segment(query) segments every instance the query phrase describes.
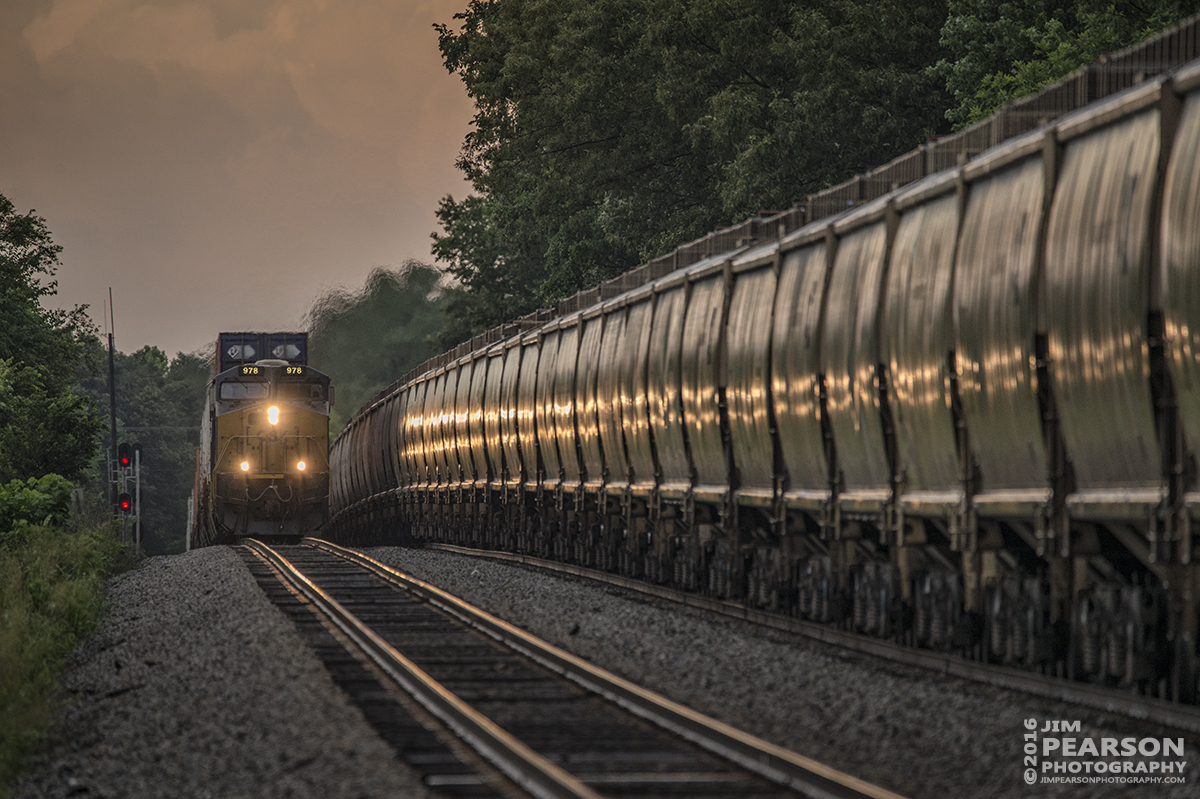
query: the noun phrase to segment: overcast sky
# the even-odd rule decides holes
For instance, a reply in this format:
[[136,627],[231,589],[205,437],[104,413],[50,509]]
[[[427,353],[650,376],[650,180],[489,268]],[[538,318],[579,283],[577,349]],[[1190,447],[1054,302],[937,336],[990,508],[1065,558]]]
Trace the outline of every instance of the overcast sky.
[[472,110],[460,81],[443,68],[432,23],[452,23],[464,0],[0,0],[0,190],[22,213],[35,208],[62,247],[58,305],[88,304],[99,327],[110,285],[114,296],[117,348],[128,353],[150,343],[172,354],[205,346],[219,331],[296,329],[313,298],[330,287],[358,288],[374,266],[398,266],[411,257],[428,261],[437,199],[468,192],[454,165]]

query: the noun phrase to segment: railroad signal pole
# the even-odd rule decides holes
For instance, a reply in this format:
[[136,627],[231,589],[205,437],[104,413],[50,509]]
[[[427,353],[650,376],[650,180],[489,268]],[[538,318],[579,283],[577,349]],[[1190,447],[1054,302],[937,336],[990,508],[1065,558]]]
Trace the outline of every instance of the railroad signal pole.
[[[115,461],[114,483],[117,492],[116,505],[116,515],[122,522],[122,530],[124,530],[124,518],[133,515],[133,529],[131,533],[138,554],[140,554],[141,538],[141,498],[140,473],[142,446],[139,442],[131,444],[123,442],[117,448],[118,455]],[[133,479],[133,494],[129,493],[128,482]]]
[[108,336],[109,385],[110,401],[110,425],[111,447],[109,454],[109,472],[113,476],[111,496],[115,515],[118,511],[118,500],[119,488],[112,459],[117,457],[118,451],[116,424],[115,374],[114,357],[114,333],[115,321],[113,317],[112,298],[112,290],[110,286],[108,308],[109,316],[108,325],[109,329]]
[[134,524],[135,540],[135,552],[139,557],[141,553],[141,540],[142,536],[141,517],[141,504],[140,472],[142,445],[136,442],[133,446],[134,465],[135,487],[134,497],[135,499]]

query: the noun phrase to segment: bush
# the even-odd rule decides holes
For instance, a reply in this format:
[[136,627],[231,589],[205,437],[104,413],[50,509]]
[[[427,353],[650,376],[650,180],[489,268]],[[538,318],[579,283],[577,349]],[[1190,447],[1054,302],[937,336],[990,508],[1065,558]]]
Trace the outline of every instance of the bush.
[[60,526],[66,521],[71,484],[53,474],[40,480],[14,481],[0,488],[0,720],[0,797],[5,795],[24,758],[42,743],[59,700],[58,679],[65,659],[78,643],[93,632],[102,611],[104,580],[130,564],[127,548],[105,530],[67,531]]
[[39,478],[30,478],[26,481],[13,480],[0,488],[0,547],[18,544],[31,526],[62,527],[68,521],[72,483],[59,475],[52,474]]

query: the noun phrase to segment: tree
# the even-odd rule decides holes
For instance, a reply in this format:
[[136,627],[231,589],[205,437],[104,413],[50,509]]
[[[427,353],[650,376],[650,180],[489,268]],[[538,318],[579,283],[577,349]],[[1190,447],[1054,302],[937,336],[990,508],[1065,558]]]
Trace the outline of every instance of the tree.
[[802,196],[842,181],[909,150],[939,131],[945,100],[940,84],[927,71],[943,55],[935,39],[947,16],[945,0],[862,2],[855,0],[801,3],[784,0],[729,0],[698,3],[670,0],[653,21],[648,35],[664,52],[664,74],[657,84],[660,101],[688,132],[695,153],[721,165],[716,188],[723,220],[737,222],[760,210],[789,208]]
[[86,315],[86,306],[78,306],[70,311],[45,309],[41,302],[56,293],[55,273],[61,248],[55,245],[44,220],[33,212],[19,214],[10,200],[0,194],[0,338],[0,483],[55,473],[73,480],[83,474],[95,453],[96,436],[102,425],[89,399],[73,390],[80,376],[96,369],[98,363],[88,358],[89,344],[95,341],[95,329]]
[[996,4],[982,0],[950,0],[950,13],[943,28],[941,42],[949,53],[931,72],[944,80],[955,104],[945,115],[960,129],[986,118],[1010,100],[1028,95],[1094,61],[1104,53],[1123,49],[1171,26],[1200,9],[1198,0],[1140,0],[1136,3],[1117,3],[1100,0],[1013,0]]
[[363,288],[354,293],[343,290],[331,291],[315,300],[307,315],[306,326],[309,331],[309,362],[315,368],[329,375],[334,386],[336,403],[331,412],[331,435],[335,435],[358,408],[380,390],[437,352],[447,299],[439,288],[440,272],[425,264],[410,260],[403,268],[395,270],[378,268],[371,272]]
[[712,170],[689,156],[692,145],[656,98],[654,76],[662,70],[661,56],[644,37],[653,0],[605,0],[566,5],[548,0],[473,0],[463,14],[461,31],[439,27],[440,43],[447,68],[461,76],[476,105],[475,128],[467,137],[459,164],[474,185],[475,195],[459,203],[447,197],[437,212],[446,233],[435,236],[434,252],[466,290],[453,310],[469,317],[475,330],[531,311],[573,291],[624,271],[683,237],[692,237],[706,231],[715,220],[702,201]]
[[545,0],[471,0],[458,31],[439,26],[440,44],[447,69],[461,76],[477,110],[459,162],[475,191],[461,202],[446,197],[437,211],[444,232],[435,235],[434,254],[461,283],[450,309],[457,331],[479,330],[527,312],[621,272],[723,224],[738,221],[762,208],[787,208],[807,192],[827,186],[911,148],[935,132],[944,112],[941,91],[927,70],[942,55],[935,41],[946,15],[945,1],[787,0],[593,0],[569,5]]
[[[119,441],[141,444],[143,548],[150,555],[177,553],[183,551],[187,519],[187,504],[194,482],[196,458],[206,385],[213,375],[212,356],[208,353],[177,354],[171,361],[158,347],[147,346],[131,354],[114,353],[117,400],[117,430]],[[99,375],[85,383],[84,389],[97,404],[108,402],[107,375]],[[96,494],[108,494],[107,477],[97,471],[92,487]]]

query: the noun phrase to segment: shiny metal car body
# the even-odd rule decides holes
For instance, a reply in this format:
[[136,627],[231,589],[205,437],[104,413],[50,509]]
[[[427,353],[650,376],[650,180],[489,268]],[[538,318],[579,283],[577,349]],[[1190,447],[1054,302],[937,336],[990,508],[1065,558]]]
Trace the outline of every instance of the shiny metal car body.
[[956,242],[960,224],[961,200],[959,174],[955,170],[928,178],[896,197],[895,207],[899,217],[884,294],[880,357],[887,370],[888,400],[895,437],[895,466],[901,513],[945,517],[950,534],[957,537],[966,494],[954,415],[953,348],[952,292]]
[[[1164,182],[1164,211],[1161,224],[1161,270],[1152,284],[1152,300],[1161,299],[1164,321],[1165,359],[1171,375],[1184,438],[1193,450],[1200,444],[1200,223],[1200,128],[1200,64],[1181,71],[1175,81],[1175,90],[1186,93]],[[1195,486],[1186,486],[1182,502],[1184,506],[1176,536],[1179,546],[1185,546],[1200,515],[1200,493]]]
[[603,491],[605,484],[605,463],[600,434],[600,419],[598,409],[598,380],[601,362],[601,347],[605,324],[605,318],[600,307],[595,307],[583,315],[575,373],[575,430],[579,455],[579,489],[593,496]]
[[[973,159],[770,241],[738,243],[620,294],[551,321],[540,318],[450,363],[442,361],[361,412],[334,446],[334,511],[341,530],[362,530],[364,501],[398,504],[398,524],[418,540],[479,540],[848,626],[866,633],[1193,701],[1200,689],[1200,577],[1195,530],[1200,512],[1200,137],[1200,63],[1146,83],[979,154]],[[364,447],[394,450],[395,460],[363,458]]]
[[879,315],[891,233],[894,223],[886,198],[867,205],[831,224],[837,243],[828,289],[821,344],[827,393],[827,415],[838,454],[839,481],[838,506],[843,514],[863,515],[882,524],[892,496],[892,478],[884,435],[885,411],[880,391]]
[[733,286],[727,323],[726,386],[735,504],[764,508],[767,522],[774,519],[778,485],[776,478],[778,470],[771,422],[770,367],[774,301],[778,288],[778,243],[771,243],[751,250],[735,258],[731,265]]
[[1076,518],[1111,518],[1115,514],[1129,514],[1138,519],[1150,519],[1167,494],[1151,392],[1147,321],[1150,310],[1150,254],[1160,146],[1160,83],[1156,82],[1104,104],[1106,113],[1078,116],[1059,125],[1056,134],[1062,148],[1057,185],[1047,226],[1045,265],[1045,312],[1055,394],[1062,433],[1076,484],[1066,500],[1069,513]]
[[821,333],[828,275],[836,242],[826,224],[805,227],[780,242],[780,269],[773,309],[771,364],[771,397],[782,462],[783,499],[787,507],[817,515],[828,526],[834,480],[834,455],[822,420],[828,418],[824,400],[825,384],[821,345]]

